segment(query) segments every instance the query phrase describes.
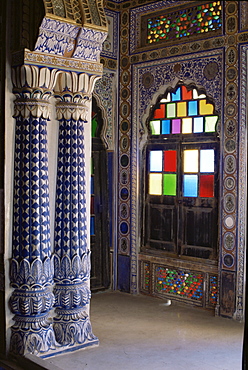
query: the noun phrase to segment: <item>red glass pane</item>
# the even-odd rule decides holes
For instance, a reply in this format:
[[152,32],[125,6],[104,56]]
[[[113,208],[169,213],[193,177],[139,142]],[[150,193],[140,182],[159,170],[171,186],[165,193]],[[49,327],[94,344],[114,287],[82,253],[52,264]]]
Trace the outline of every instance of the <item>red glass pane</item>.
[[200,181],[199,196],[202,197],[214,197],[214,175],[200,175]]
[[169,151],[164,151],[164,171],[167,172],[176,172],[177,170],[177,152],[174,150],[167,150]]
[[91,196],[90,209],[90,211],[91,215],[95,213],[94,210],[94,196]]
[[186,87],[187,86],[182,86],[182,100],[188,100],[192,99],[192,90],[190,90],[188,91]]
[[154,118],[158,119],[165,118],[165,104],[161,104],[160,107],[161,108],[159,108],[154,111]]

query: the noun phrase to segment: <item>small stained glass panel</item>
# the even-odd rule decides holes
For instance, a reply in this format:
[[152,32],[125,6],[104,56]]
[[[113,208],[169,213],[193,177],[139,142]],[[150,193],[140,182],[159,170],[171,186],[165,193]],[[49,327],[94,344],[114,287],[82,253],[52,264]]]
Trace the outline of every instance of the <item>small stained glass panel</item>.
[[152,120],[154,121],[150,121],[150,127],[152,135],[160,135],[160,120]]
[[182,121],[182,133],[185,134],[192,133],[192,118],[183,118]]
[[190,150],[184,150],[184,160],[183,164],[184,172],[189,173],[194,173],[198,172],[198,158],[199,154],[198,150],[194,149]]
[[91,216],[90,219],[90,235],[95,235],[95,216]]
[[181,119],[173,119],[172,122],[172,134],[179,134],[181,131]]
[[170,134],[171,132],[170,124],[170,120],[162,120],[162,133],[163,135]]
[[166,150],[168,151],[164,151],[164,171],[167,172],[176,172],[177,170],[177,152],[174,150]]
[[216,128],[216,124],[218,120],[218,116],[206,116],[205,119],[205,132],[215,132]]
[[201,99],[206,98],[206,95],[204,94],[199,94],[198,96],[198,93],[196,89],[193,89],[193,99]]
[[200,172],[206,172],[204,173],[214,172],[214,149],[203,149],[201,150],[200,151]]
[[214,197],[214,175],[200,175],[199,190],[199,196],[202,197]]
[[180,117],[186,117],[187,115],[187,106],[186,102],[178,102],[177,105],[177,116]]
[[183,178],[183,196],[186,197],[197,197],[198,193],[198,175],[184,175]]
[[169,92],[166,97],[161,99],[160,102],[162,103],[171,102],[171,95]]
[[181,99],[181,88],[179,87],[176,91],[175,93],[171,93],[172,102],[173,101],[180,101]]
[[193,101],[188,101],[188,115],[190,116],[194,116],[198,115],[198,101],[196,100],[191,100]]
[[187,90],[186,86],[183,85],[182,88],[182,100],[191,100],[192,98],[192,90]]
[[159,150],[150,151],[150,171],[153,172],[158,172],[162,171],[162,164],[163,152]]
[[163,174],[163,195],[174,196],[176,196],[176,174]]
[[165,104],[160,104],[160,107],[154,111],[154,118],[157,119],[161,119],[165,118]]
[[203,131],[203,117],[194,117],[193,120],[193,132],[196,133],[202,133]]
[[168,103],[167,106],[167,118],[175,118],[176,116],[176,103]]
[[206,99],[202,99],[200,100],[199,101],[199,114],[202,115],[209,115],[213,114],[213,104],[207,103]]
[[154,195],[162,195],[162,173],[150,173],[149,176],[149,194]]

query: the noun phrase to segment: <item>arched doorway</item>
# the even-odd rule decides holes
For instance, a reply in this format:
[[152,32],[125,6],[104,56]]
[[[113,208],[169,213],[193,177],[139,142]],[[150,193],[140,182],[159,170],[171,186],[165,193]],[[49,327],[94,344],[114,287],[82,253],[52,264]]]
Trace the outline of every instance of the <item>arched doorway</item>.
[[141,254],[141,291],[151,294],[184,301],[196,305],[211,308],[216,307],[218,292],[217,286],[218,276],[218,205],[219,183],[219,141],[217,127],[218,117],[213,104],[203,91],[199,91],[194,85],[187,86],[180,83],[173,89],[167,89],[164,95],[160,96],[156,104],[152,109],[147,123],[148,127],[148,139],[143,152],[144,172],[143,226]]
[[107,173],[108,169],[106,148],[101,138],[101,134],[103,127],[102,111],[97,104],[96,98],[93,95],[92,102],[92,146],[91,169],[91,223],[90,227],[91,253],[91,290],[94,291],[106,289],[110,286],[110,261],[109,238],[109,206]]

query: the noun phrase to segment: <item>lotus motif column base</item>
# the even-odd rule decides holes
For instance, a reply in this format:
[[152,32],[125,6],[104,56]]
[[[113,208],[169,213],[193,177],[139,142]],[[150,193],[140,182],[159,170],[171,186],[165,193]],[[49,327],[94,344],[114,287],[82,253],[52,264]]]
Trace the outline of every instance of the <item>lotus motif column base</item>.
[[86,347],[92,345],[98,345],[99,343],[98,338],[92,333],[92,329],[90,321],[88,314],[84,310],[84,308],[65,309],[61,309],[58,308],[55,310],[57,315],[54,319],[54,323],[53,326],[57,342],[63,345],[64,349],[63,352],[66,351],[65,346],[68,346],[70,351]]
[[38,356],[42,357],[41,355],[51,350],[55,351],[54,350],[60,346],[56,341],[52,325],[51,319],[49,319],[49,313],[42,314],[33,316],[22,316],[16,315],[14,318],[15,324],[11,328],[11,337],[10,350],[13,354],[22,355],[31,353]]

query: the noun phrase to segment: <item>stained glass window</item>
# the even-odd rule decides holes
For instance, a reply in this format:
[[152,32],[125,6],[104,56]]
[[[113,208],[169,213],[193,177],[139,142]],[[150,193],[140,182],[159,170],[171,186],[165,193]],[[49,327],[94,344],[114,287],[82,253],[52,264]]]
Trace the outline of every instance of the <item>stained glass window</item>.
[[177,177],[176,173],[177,169],[177,152],[174,150],[167,150],[163,151],[157,150],[151,150],[150,153],[149,183],[149,194],[154,195],[163,195],[174,196],[176,195],[177,181]]
[[[178,155],[177,150],[150,150],[149,167],[149,194],[154,195],[160,195],[177,196],[177,191],[178,177],[177,170],[182,171],[180,175],[180,183],[182,183],[182,188],[180,191],[183,197],[214,197],[215,150],[210,148],[205,149],[199,145],[194,145],[194,147],[182,149]],[[183,85],[176,88],[174,92],[170,92],[160,100],[158,108],[155,110],[150,122],[151,137],[155,138],[159,136],[168,136],[180,135],[179,143],[185,137],[189,135],[196,135],[215,134],[218,117],[214,111],[214,105],[208,102],[206,95],[198,92],[196,89],[189,89]]]
[[[222,9],[220,0],[215,2],[211,2],[207,4],[202,4],[193,6],[186,9],[180,9],[174,12],[168,13],[161,13],[152,17],[146,16],[144,19],[145,24],[143,23],[147,30],[147,37],[141,40],[142,46],[165,41],[178,39],[204,33],[209,33],[215,31],[221,30],[222,24]],[[181,93],[178,90],[173,96],[172,100],[179,100],[182,98],[176,95]]]
[[176,89],[175,93],[168,93],[166,98],[162,98],[159,103],[159,107],[155,110],[152,118],[150,121],[150,130],[152,135],[156,135],[193,134],[212,133],[216,131],[216,125],[218,121],[218,116],[214,112],[214,108],[213,104],[208,102],[205,94],[198,94],[197,89],[188,90],[186,86],[181,86]]

